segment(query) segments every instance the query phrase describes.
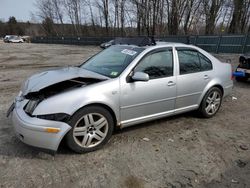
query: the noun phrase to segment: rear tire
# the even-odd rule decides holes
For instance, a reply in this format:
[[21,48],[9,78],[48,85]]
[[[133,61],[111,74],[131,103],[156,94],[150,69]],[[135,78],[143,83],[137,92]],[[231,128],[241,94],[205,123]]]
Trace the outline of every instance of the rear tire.
[[99,106],[90,106],[81,109],[74,114],[71,119],[69,123],[72,127],[66,136],[66,142],[70,149],[78,153],[84,153],[94,151],[104,146],[108,141],[112,135],[114,127],[114,121],[111,115],[108,110]]
[[199,113],[202,117],[209,118],[213,117],[218,111],[221,105],[222,99],[222,92],[219,88],[215,87],[213,87],[206,93],[200,105],[199,110],[198,108]]

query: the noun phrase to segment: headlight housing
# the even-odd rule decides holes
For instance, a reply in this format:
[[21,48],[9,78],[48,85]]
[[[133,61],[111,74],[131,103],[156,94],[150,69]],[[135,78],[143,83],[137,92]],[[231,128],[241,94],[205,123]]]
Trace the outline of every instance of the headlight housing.
[[32,115],[34,111],[38,104],[39,104],[40,100],[36,99],[32,100],[28,100],[30,101],[25,105],[24,110],[28,115]]
[[70,115],[63,113],[55,113],[57,114],[53,114],[39,115],[34,116],[41,119],[51,120],[54,121],[58,121],[67,123],[70,118]]

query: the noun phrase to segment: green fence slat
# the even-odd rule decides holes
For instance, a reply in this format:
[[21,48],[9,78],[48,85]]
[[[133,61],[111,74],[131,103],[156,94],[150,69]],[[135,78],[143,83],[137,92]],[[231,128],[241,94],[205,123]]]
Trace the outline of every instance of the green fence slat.
[[[241,53],[250,52],[250,36],[246,35],[221,35],[223,36],[215,35],[210,36],[202,35],[192,35],[188,36],[175,36],[155,37],[161,41],[172,42],[183,43],[195,45],[209,52],[216,53]],[[56,44],[60,44],[83,45],[100,45],[101,43],[109,41],[113,39],[113,37],[81,37],[77,36],[73,37],[62,36],[52,36],[48,37],[44,36],[39,36],[31,39],[31,43],[39,43]]]

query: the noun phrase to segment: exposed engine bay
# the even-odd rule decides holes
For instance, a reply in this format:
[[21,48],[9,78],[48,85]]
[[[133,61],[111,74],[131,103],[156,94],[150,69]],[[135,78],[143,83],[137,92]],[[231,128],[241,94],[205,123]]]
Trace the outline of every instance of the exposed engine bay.
[[29,101],[26,106],[25,104],[24,110],[28,115],[32,115],[33,112],[39,103],[45,99],[57,94],[71,90],[77,88],[100,82],[100,81],[104,81],[99,79],[93,78],[85,78],[79,77],[73,79],[67,80],[51,85],[40,90],[36,92],[31,92],[24,96],[24,98],[29,100]]

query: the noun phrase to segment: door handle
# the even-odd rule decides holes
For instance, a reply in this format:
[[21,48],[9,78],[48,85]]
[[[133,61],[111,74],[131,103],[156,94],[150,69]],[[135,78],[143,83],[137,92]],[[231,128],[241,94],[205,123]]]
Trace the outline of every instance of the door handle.
[[208,75],[204,75],[204,80],[208,80],[209,78],[209,76]]
[[170,86],[174,86],[176,84],[172,81],[169,81],[167,85]]

